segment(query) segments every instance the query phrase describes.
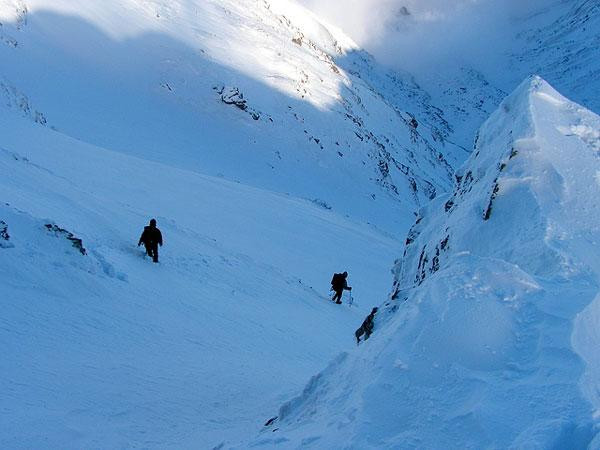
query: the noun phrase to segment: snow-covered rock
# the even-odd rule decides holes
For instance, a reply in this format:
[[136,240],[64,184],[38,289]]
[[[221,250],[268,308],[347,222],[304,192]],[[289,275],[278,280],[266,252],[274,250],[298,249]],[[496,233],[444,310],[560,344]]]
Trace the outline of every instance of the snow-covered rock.
[[397,266],[395,289],[376,320],[375,334],[355,352],[344,353],[310,381],[302,394],[282,407],[277,418],[253,444],[269,446],[276,442],[283,448],[311,447],[320,448],[597,448],[600,369],[598,319],[600,312],[600,206],[599,117],[560,95],[541,78],[532,77],[510,95],[480,129],[474,153],[457,175],[454,191],[423,209],[407,240],[405,254]]

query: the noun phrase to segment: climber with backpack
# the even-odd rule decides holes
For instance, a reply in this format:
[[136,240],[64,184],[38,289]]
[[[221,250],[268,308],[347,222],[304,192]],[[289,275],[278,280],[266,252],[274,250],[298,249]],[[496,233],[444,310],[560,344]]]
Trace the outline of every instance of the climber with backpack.
[[341,298],[342,300],[343,291],[346,290],[350,291],[353,289],[347,285],[347,279],[348,275],[347,271],[342,273],[335,273],[332,278],[331,283],[331,288],[335,293],[332,299],[335,303],[340,304],[342,303]]
[[143,244],[144,244],[146,250],[146,254],[153,259],[153,263],[158,263],[158,245],[163,246],[163,241],[161,232],[156,226],[156,220],[151,218],[149,225],[144,227],[144,230],[138,242],[138,247]]

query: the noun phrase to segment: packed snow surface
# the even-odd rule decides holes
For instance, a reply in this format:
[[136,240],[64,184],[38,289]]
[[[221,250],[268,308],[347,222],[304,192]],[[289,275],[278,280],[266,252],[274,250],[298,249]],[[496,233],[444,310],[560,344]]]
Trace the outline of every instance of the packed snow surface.
[[435,201],[423,211],[408,236],[405,255],[397,267],[394,293],[376,318],[375,334],[355,352],[341,353],[326,370],[314,377],[299,396],[280,407],[279,419],[252,444],[290,448],[598,448],[600,369],[598,319],[600,312],[600,206],[599,117],[563,97],[540,78],[528,79],[509,97],[481,128],[473,155],[457,175],[454,192]]

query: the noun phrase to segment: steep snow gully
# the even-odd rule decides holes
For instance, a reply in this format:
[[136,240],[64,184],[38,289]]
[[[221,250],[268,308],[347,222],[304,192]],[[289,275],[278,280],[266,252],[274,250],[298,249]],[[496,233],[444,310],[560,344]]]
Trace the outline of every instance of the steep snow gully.
[[[535,68],[592,110],[597,106],[597,32],[590,31],[600,16],[594,1],[559,0],[520,23],[511,41],[522,44],[506,59],[514,69],[497,74],[498,88],[475,67],[456,67],[456,73],[428,81],[430,93],[411,74],[385,69],[346,35],[291,0],[0,0],[0,448],[357,448],[600,448],[599,426],[600,408],[600,117],[562,96],[540,77],[530,77],[506,98],[504,93]],[[135,243],[151,216],[156,218],[166,240],[158,264],[152,264]],[[331,274],[347,269],[354,299],[339,306],[328,300]],[[353,333],[373,306],[379,306],[372,337],[357,347]]]

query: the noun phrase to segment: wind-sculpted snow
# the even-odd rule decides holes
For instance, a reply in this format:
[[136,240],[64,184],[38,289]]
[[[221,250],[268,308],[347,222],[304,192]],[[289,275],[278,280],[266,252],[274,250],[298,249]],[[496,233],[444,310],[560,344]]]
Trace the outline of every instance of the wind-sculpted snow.
[[282,407],[277,418],[253,444],[269,446],[276,442],[283,448],[590,448],[597,448],[600,370],[598,320],[600,313],[600,227],[600,196],[598,140],[599,117],[561,96],[539,77],[526,80],[485,123],[479,133],[473,154],[456,176],[455,190],[422,210],[408,237],[403,258],[397,263],[395,289],[377,317],[374,335],[354,352],[337,358],[327,370],[313,378],[302,394]]

